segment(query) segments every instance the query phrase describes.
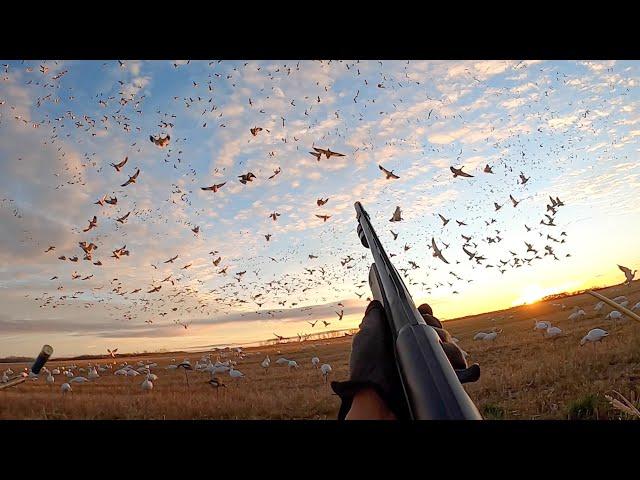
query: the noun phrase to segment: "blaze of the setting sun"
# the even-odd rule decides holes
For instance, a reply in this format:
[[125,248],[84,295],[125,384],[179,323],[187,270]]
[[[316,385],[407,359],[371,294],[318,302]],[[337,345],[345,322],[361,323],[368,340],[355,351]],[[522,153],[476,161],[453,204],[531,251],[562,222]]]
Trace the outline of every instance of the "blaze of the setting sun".
[[545,289],[536,284],[532,284],[525,287],[520,297],[513,302],[513,306],[524,304],[529,304],[534,303],[539,300],[546,295],[552,293],[551,290],[556,290],[549,288]]
[[528,285],[524,288],[520,297],[513,301],[512,306],[515,306],[525,304],[532,304],[537,302],[549,295],[565,292],[575,291],[576,289],[585,287],[579,283],[581,282],[568,282],[563,284],[544,287],[536,283]]

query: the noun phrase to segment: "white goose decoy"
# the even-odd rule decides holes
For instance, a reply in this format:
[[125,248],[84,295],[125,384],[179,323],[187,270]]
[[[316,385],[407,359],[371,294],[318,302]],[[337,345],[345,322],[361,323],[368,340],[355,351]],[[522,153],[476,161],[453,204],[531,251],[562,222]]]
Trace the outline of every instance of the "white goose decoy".
[[1,378],[0,376],[0,383],[7,383],[9,381],[9,377],[8,377],[6,372],[4,372],[2,376]]
[[314,356],[311,360],[311,362],[314,368],[318,368],[319,362],[320,364],[320,359],[316,356]]
[[576,309],[574,312],[569,315],[568,320],[573,321],[581,320],[587,314],[581,309]]
[[631,309],[632,311],[639,310],[640,310],[640,301],[636,303]]
[[288,363],[288,365],[289,369],[294,368],[298,369],[298,365],[296,361],[292,360],[291,359]]
[[594,306],[594,310],[597,314],[598,313],[604,308],[606,302],[600,301]]
[[58,368],[54,368],[56,369],[53,369],[51,373],[54,375],[58,375],[60,374],[60,370]]
[[86,383],[91,381],[87,378],[82,376],[78,376],[71,379],[69,383]]
[[74,376],[73,372],[68,370],[65,372],[64,373],[67,378],[73,378]]
[[140,373],[135,370],[131,369],[130,369],[126,371],[126,376],[130,376],[131,377],[140,375]]
[[153,384],[149,377],[149,375],[147,375],[147,376],[143,382],[142,381],[141,387],[143,391],[149,391],[153,389]]
[[487,335],[487,333],[483,332],[479,332],[475,334],[473,338],[474,342],[476,340],[484,340],[484,339]]
[[244,375],[241,371],[237,370],[236,371],[233,367],[229,369],[229,374],[231,378],[240,378],[244,377]]
[[551,323],[547,321],[536,321],[535,324],[533,331],[539,330],[544,337],[545,331],[549,328],[551,327]]
[[329,374],[332,370],[331,366],[328,364],[323,364],[320,368],[320,370],[323,376],[325,384],[327,382],[327,378]]
[[216,391],[216,394],[219,395],[219,389],[227,386],[217,377],[212,376],[212,377],[207,383],[213,387]]
[[208,363],[205,368],[202,369],[203,372],[208,373],[212,373],[216,368],[214,364],[212,363]]
[[90,369],[88,373],[88,378],[90,379],[94,379],[99,378],[99,375],[95,367],[94,367]]
[[68,383],[63,383],[61,386],[61,391],[64,395],[65,394],[72,391],[71,385]]
[[284,364],[288,364],[289,360],[283,357],[280,357],[276,362],[276,364],[280,365]]
[[619,320],[623,318],[623,317],[622,313],[616,310],[612,310],[605,318],[606,319]]
[[126,376],[127,374],[127,370],[123,368],[119,369],[114,372],[114,375],[119,376]]
[[264,370],[265,368],[265,373],[266,373],[270,365],[270,359],[268,355],[267,355],[265,359],[261,362],[261,366]]
[[621,312],[617,311],[618,310],[613,310],[604,318],[607,319],[613,320],[614,327],[616,326],[616,322],[623,319],[624,318]]
[[6,370],[6,374],[10,376],[13,375],[14,372],[9,368]]
[[152,381],[156,381],[158,378],[158,376],[152,373],[149,373],[147,376],[148,379]]
[[545,330],[551,326],[551,323],[547,321],[536,321],[535,323],[534,330]]
[[482,339],[484,341],[492,341],[496,339],[498,335],[498,333],[497,331],[493,331],[491,332],[486,334]]
[[546,331],[546,337],[549,338],[553,338],[562,335],[562,330],[558,327],[552,326],[550,324]]
[[193,368],[189,360],[187,359],[185,359],[177,365],[178,368],[182,368],[185,372],[185,376],[187,371],[188,370],[193,370]]
[[177,365],[173,364],[171,364],[166,367],[167,370],[174,370],[178,368]]
[[51,371],[46,378],[46,382],[48,385],[52,385],[55,383],[55,379],[52,374]]
[[580,344],[582,346],[589,342],[595,343],[600,341],[604,338],[609,335],[607,331],[599,328],[596,328],[591,330],[581,339]]
[[628,299],[626,296],[622,295],[621,295],[614,298],[613,301],[619,304],[621,304],[621,302],[627,301],[628,303]]

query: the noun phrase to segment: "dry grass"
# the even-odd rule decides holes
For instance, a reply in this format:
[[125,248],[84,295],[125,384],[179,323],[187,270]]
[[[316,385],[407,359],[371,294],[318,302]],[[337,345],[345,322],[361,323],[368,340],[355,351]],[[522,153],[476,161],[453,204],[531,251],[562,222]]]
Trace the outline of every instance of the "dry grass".
[[[482,368],[481,380],[465,387],[486,419],[603,419],[632,418],[630,406],[626,412],[607,398],[616,391],[637,405],[640,392],[637,381],[640,376],[640,324],[630,320],[615,326],[603,317],[610,309],[598,316],[593,315],[594,298],[584,295],[450,321],[445,325],[460,341],[461,345]],[[42,378],[0,392],[0,419],[334,419],[340,403],[309,360],[315,355],[333,367],[332,379],[345,379],[348,374],[348,362],[351,338],[343,338],[247,349],[249,355],[238,362],[237,368],[246,374],[246,378],[234,380],[226,374],[218,375],[229,386],[218,393],[208,384],[209,374],[188,371],[191,388],[187,391],[183,371],[169,371],[164,368],[174,358],[179,361],[184,357],[168,354],[143,358],[160,364],[154,371],[159,377],[152,392],[144,393],[140,387],[143,377],[121,377],[108,373],[90,384],[73,385],[74,393],[64,396],[60,392],[61,376],[56,377],[55,387],[49,388]],[[534,319],[550,321],[562,329],[565,335],[555,340],[544,339],[533,329]],[[600,345],[579,347],[579,341],[590,328],[603,327],[611,333]],[[640,299],[640,283],[636,282],[630,287],[612,287],[600,292],[611,298],[624,293],[634,305]],[[472,341],[473,335],[479,331],[487,331],[494,325],[504,330],[494,342]],[[293,370],[275,364],[278,348],[282,355],[297,361],[301,368]],[[573,306],[582,306],[590,316],[576,323],[566,320]],[[266,353],[271,356],[272,364],[267,375],[259,365]],[[84,367],[88,362],[52,362],[47,367],[75,363]],[[117,358],[118,362],[137,363],[137,358]],[[193,363],[202,355],[190,353],[189,357]],[[564,311],[551,303],[563,303],[568,307]]]
[[[471,354],[470,360],[480,363],[482,370],[481,380],[466,389],[482,411],[487,405],[500,407],[504,419],[556,419],[579,418],[606,419],[620,418],[620,414],[604,397],[616,389],[628,398],[638,398],[640,391],[637,381],[640,377],[640,324],[630,319],[615,326],[603,317],[612,309],[605,309],[603,314],[594,315],[593,308],[597,300],[586,294],[578,296],[511,309],[503,312],[447,322],[447,327],[461,340],[460,344]],[[533,318],[550,321],[563,330],[563,336],[556,339],[544,339],[539,332],[533,332]],[[610,298],[625,294],[632,305],[640,299],[640,285],[635,283],[630,287],[613,287],[600,292]],[[597,345],[578,346],[580,340],[591,328],[603,327],[610,335]],[[471,341],[477,331],[489,328],[495,324],[504,330],[495,342]],[[587,312],[588,318],[574,322],[567,319],[574,306],[580,306]],[[552,303],[563,303],[568,307],[563,311]]]
[[[151,370],[159,377],[151,392],[143,392],[141,386],[144,376],[124,377],[105,372],[100,378],[89,384],[72,384],[73,394],[61,395],[60,386],[67,378],[56,375],[56,385],[50,388],[42,378],[37,381],[30,380],[18,386],[0,392],[0,419],[22,418],[37,419],[278,419],[321,419],[334,418],[340,402],[325,382],[319,370],[312,367],[310,359],[318,354],[322,361],[332,365],[333,371],[330,377],[346,378],[350,339],[343,337],[311,345],[293,344],[247,350],[249,355],[241,360],[233,355],[229,357],[239,362],[236,368],[245,373],[245,378],[233,379],[226,374],[217,375],[227,386],[216,391],[207,383],[211,374],[188,370],[190,389],[186,386],[184,370],[165,370],[174,357],[178,362],[186,357],[169,354],[143,357],[145,362],[158,362],[158,367]],[[297,370],[275,364],[277,349],[288,359],[296,360],[300,366]],[[47,365],[50,370],[60,365],[86,366],[87,362],[66,361],[62,362],[51,361]],[[273,360],[269,371],[265,373],[260,364],[267,352]],[[117,357],[117,363],[126,361],[137,368],[137,358]],[[188,354],[193,365],[202,354]]]

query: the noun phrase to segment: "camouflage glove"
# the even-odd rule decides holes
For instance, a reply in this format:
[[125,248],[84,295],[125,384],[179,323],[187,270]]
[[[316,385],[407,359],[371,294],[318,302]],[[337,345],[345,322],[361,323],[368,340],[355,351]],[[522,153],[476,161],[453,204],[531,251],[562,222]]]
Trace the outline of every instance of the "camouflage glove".
[[433,312],[430,306],[426,303],[419,306],[418,310],[427,324],[433,327],[440,337],[442,347],[446,355],[454,369],[465,369],[468,365],[461,349],[453,342],[452,337],[448,331],[444,329],[442,323],[437,318],[433,316]]
[[341,398],[342,402],[338,416],[338,420],[343,420],[349,411],[356,393],[365,388],[373,388],[397,418],[408,418],[402,395],[403,391],[394,358],[393,344],[382,304],[375,299],[368,306],[358,332],[353,339],[350,361],[350,380],[343,382],[332,382],[331,386],[334,392]]
[[[339,420],[344,419],[351,407],[353,399],[357,392],[365,388],[373,388],[399,420],[409,418],[409,413],[404,402],[402,384],[396,367],[392,341],[383,306],[379,301],[375,300],[368,305],[358,333],[354,336],[350,361],[350,380],[343,382],[331,382],[332,390],[343,400],[338,415]],[[431,306],[424,304],[418,308],[426,323],[434,328],[440,337],[443,348],[454,369],[466,368],[467,365],[461,350],[451,340],[451,336],[442,326],[441,322],[433,316]]]

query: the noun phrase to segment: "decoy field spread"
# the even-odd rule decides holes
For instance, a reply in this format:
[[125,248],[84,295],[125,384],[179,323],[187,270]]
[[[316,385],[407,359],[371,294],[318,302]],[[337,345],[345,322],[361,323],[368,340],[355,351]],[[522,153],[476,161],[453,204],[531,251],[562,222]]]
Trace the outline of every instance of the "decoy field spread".
[[[483,369],[479,382],[464,385],[486,419],[640,418],[640,324],[632,314],[640,311],[640,287],[635,277],[640,259],[640,204],[633,200],[640,184],[640,62],[562,61],[81,61],[0,61],[0,360],[0,385],[23,371],[45,342],[55,351],[43,372],[14,387],[0,390],[0,418],[294,418],[323,419],[336,417],[339,402],[327,382],[347,379],[350,344],[371,295],[367,280],[372,257],[356,235],[354,201],[362,201],[382,242],[417,304],[428,302],[465,354]],[[621,307],[615,308],[587,294],[552,295],[594,289]]]

